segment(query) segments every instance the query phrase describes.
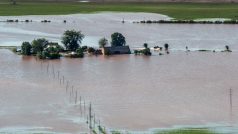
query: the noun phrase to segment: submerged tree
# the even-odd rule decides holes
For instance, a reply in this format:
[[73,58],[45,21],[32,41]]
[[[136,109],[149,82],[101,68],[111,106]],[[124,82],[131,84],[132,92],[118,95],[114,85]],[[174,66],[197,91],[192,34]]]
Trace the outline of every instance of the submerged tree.
[[113,33],[111,36],[111,40],[112,39],[111,45],[115,47],[116,46],[125,46],[126,42],[125,37],[120,33],[116,32],[117,33]]
[[84,57],[84,52],[82,48],[78,48],[76,51],[77,57],[82,58]]
[[143,45],[145,49],[148,48],[148,44],[146,43],[143,44]]
[[104,37],[105,38],[101,38],[99,41],[99,46],[100,48],[104,48],[108,43],[108,40]]
[[135,51],[135,54],[142,53],[143,55],[150,56],[152,54],[150,50],[150,48],[148,48],[148,44],[146,43],[143,44],[144,48],[144,49],[140,51]]
[[65,45],[66,49],[66,50],[75,51],[79,48],[82,41],[84,37],[84,35],[80,32],[82,31],[68,30],[64,32],[62,39],[62,43]]
[[92,47],[90,47],[87,49],[88,53],[95,53],[96,50]]
[[230,49],[228,45],[225,46],[226,50],[226,51],[230,51]]
[[30,43],[28,42],[23,42],[21,46],[21,53],[24,55],[31,55],[31,48],[32,48]]
[[47,45],[48,44],[48,40],[47,40],[44,38],[38,38],[40,39],[36,39],[32,41],[32,52],[35,54],[39,52],[42,52]]
[[166,44],[164,44],[165,51],[168,51],[169,46],[166,42]]

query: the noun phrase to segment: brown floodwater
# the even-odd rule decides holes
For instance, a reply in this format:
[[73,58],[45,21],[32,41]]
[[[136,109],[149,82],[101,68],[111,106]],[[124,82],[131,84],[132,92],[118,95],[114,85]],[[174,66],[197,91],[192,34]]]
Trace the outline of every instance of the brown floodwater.
[[[91,101],[93,107],[93,111],[96,115],[96,121],[100,120],[100,123],[108,129],[150,133],[154,131],[166,128],[195,127],[208,127],[220,132],[237,133],[238,111],[237,97],[238,93],[238,61],[237,45],[238,39],[237,25],[206,25],[196,24],[192,25],[186,24],[133,24],[132,22],[146,19],[157,20],[171,18],[159,14],[141,13],[98,13],[94,14],[83,14],[52,16],[1,16],[0,21],[9,19],[34,20],[30,23],[10,23],[0,22],[0,42],[0,46],[9,45],[19,46],[24,41],[29,41],[42,37],[59,42],[63,32],[69,29],[81,30],[86,36],[81,45],[98,46],[98,40],[103,37],[109,38],[113,32],[120,32],[124,34],[128,45],[132,48],[141,47],[144,42],[148,42],[150,47],[157,45],[161,46],[165,43],[169,43],[171,54],[160,56],[156,53],[149,57],[129,55],[122,55],[106,57],[102,56],[87,56],[82,59],[71,59],[63,58],[59,60],[45,61],[38,61],[33,57],[25,57],[15,54],[8,50],[0,50],[0,132],[17,133],[71,133],[88,132],[86,116],[78,102],[74,105],[75,94],[71,95],[69,91],[65,89],[66,84],[60,84],[56,77],[59,70],[61,79],[63,75],[66,79],[78,94],[77,99],[81,96],[86,102],[86,108]],[[230,53],[212,52],[184,52],[185,46],[188,46],[190,50],[207,49],[221,51],[226,44],[234,51]],[[232,88],[232,111],[230,104],[229,88]],[[51,20],[51,23],[40,23],[43,19]],[[67,20],[66,25],[62,20]],[[121,23],[124,17],[125,23]]]
[[[81,118],[79,108],[74,106],[69,100],[69,96],[65,91],[64,87],[59,85],[50,73],[47,75],[46,70],[49,62],[49,72],[59,70],[60,74],[64,76],[85,100],[92,103],[93,111],[104,126],[110,129],[151,132],[158,128],[197,127],[210,127],[221,132],[237,132],[238,110],[238,87],[237,83],[238,79],[238,65],[237,60],[238,56],[238,52],[228,53],[196,52],[187,53],[180,51],[173,51],[169,55],[145,57],[144,56],[122,55],[106,57],[102,56],[87,56],[82,59],[73,59],[63,58],[56,60],[41,62],[32,57],[25,57],[17,55],[8,50],[0,50],[0,108],[0,131],[18,132],[33,131],[72,133],[87,131],[87,127],[85,124],[85,119]],[[230,87],[233,91],[232,96],[232,116],[231,113],[229,91]]]

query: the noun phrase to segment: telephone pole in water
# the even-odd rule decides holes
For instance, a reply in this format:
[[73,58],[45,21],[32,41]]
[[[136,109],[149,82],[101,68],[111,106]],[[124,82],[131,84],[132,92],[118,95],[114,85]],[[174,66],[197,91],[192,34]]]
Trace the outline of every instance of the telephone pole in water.
[[90,102],[89,111],[89,127],[91,131],[92,129],[92,109],[91,104]]
[[233,101],[232,96],[233,98],[232,94],[233,92],[231,88],[230,88],[229,92],[230,104],[230,121],[232,126],[232,121],[233,119],[232,120],[233,116]]

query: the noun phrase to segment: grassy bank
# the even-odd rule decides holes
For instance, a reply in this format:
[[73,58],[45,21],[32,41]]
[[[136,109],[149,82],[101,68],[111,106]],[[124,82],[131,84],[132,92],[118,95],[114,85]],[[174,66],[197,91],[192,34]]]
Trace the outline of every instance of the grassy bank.
[[74,3],[70,2],[66,3],[42,3],[44,2],[39,3],[35,2],[34,3],[24,2],[20,2],[16,5],[11,5],[8,3],[0,3],[0,15],[3,16],[27,15],[57,15],[62,14],[85,13],[90,13],[104,11],[132,12],[142,12],[159,13],[164,14],[177,19],[188,19],[209,18],[225,18],[238,19],[238,4],[232,3],[225,3],[227,4],[221,3],[216,4],[214,3],[103,3]]
[[17,47],[15,46],[0,46],[0,49],[15,49]]
[[[193,128],[190,128],[186,129],[179,129],[169,130],[156,132],[153,134],[220,134],[215,132],[214,132],[205,128],[199,128],[197,129]],[[112,131],[112,134],[122,134],[122,132],[118,131]]]
[[214,132],[213,132],[207,129],[183,129],[179,130],[173,130],[161,132],[154,133],[157,134],[219,134]]

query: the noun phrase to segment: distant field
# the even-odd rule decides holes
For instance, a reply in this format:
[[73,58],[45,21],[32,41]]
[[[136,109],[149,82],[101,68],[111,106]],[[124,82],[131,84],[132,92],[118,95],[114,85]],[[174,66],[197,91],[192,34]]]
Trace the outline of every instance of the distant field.
[[33,2],[35,3],[29,2],[20,2],[16,5],[11,5],[8,3],[1,2],[0,5],[0,15],[3,16],[27,15],[57,15],[62,14],[85,13],[91,13],[103,11],[129,12],[144,12],[157,13],[164,14],[177,19],[186,19],[209,18],[225,18],[238,19],[238,4],[234,3],[225,3],[227,4],[221,3],[216,4],[214,3],[103,3],[90,3],[68,2],[62,2],[56,3],[52,2],[48,3],[42,2]]

